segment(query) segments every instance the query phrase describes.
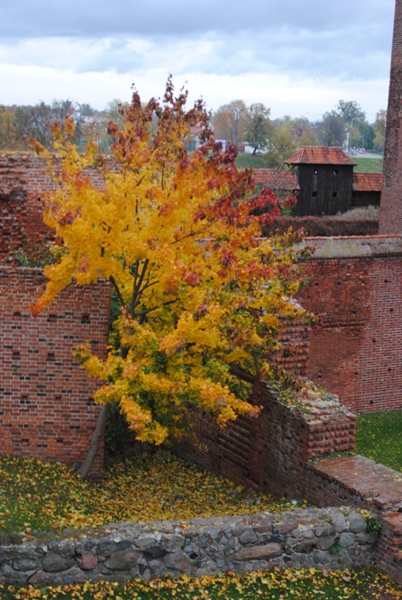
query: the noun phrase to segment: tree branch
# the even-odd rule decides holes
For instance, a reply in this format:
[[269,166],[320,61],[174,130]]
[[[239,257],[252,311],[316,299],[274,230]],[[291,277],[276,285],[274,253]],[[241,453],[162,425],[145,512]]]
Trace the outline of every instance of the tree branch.
[[148,314],[158,309],[172,304],[178,301],[178,299],[174,299],[174,300],[163,302],[162,304],[146,309],[143,311],[135,313],[132,315],[134,319],[135,318],[139,317],[142,323],[142,319]]
[[120,303],[123,308],[126,308],[126,305],[124,299],[118,286],[113,276],[110,276],[109,279],[115,290],[118,297]]
[[132,298],[128,309],[130,314],[133,315],[136,307],[138,305],[139,299],[143,291],[141,288],[144,279],[149,263],[149,258],[145,259],[140,275],[138,275],[138,261],[136,261],[136,267],[134,277]]

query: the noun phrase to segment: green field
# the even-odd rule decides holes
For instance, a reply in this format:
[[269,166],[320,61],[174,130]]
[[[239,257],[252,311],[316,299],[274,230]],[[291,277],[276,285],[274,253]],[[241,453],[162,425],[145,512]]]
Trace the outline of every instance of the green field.
[[355,172],[382,172],[383,166],[383,158],[368,158],[352,156],[351,159],[358,164],[354,169]]
[[236,160],[236,164],[238,168],[266,168],[266,160],[264,154],[258,154],[254,155],[250,154],[239,154]]
[[[354,169],[355,172],[381,172],[383,167],[383,158],[369,158],[357,156],[351,156],[351,159],[358,164]],[[265,161],[265,156],[262,154],[258,154],[254,156],[250,154],[240,154],[237,158],[236,163],[239,168],[266,168]]]

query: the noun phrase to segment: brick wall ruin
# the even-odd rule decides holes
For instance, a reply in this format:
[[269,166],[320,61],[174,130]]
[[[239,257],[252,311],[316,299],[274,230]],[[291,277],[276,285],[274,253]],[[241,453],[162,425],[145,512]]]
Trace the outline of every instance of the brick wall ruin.
[[197,445],[185,440],[180,446],[180,454],[203,465],[213,472],[224,475],[237,483],[259,489],[265,493],[293,498],[309,498],[309,484],[306,485],[307,477],[308,461],[326,456],[332,453],[353,452],[355,448],[356,416],[343,407],[336,396],[328,395],[324,400],[312,394],[300,399],[299,407],[286,404],[279,400],[269,386],[263,382],[255,382],[251,402],[264,408],[257,420],[243,415],[221,430],[215,422],[204,417],[200,417],[197,423]]

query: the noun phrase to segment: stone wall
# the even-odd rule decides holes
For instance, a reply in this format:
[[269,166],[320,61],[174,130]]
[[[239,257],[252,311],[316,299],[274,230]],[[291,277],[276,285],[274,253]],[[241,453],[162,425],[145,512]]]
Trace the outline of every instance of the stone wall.
[[[0,394],[0,410],[1,452],[22,456],[32,456],[44,460],[58,461],[71,465],[82,462],[85,456],[100,408],[93,403],[92,395],[100,383],[89,378],[72,356],[73,347],[89,340],[93,348],[100,356],[104,356],[108,337],[110,294],[108,284],[103,283],[82,288],[71,286],[62,293],[56,303],[48,310],[35,317],[30,314],[30,305],[44,289],[45,279],[40,270],[0,266],[0,292],[2,300],[0,306],[0,359],[1,371]],[[100,451],[92,475],[100,477],[103,470],[103,452]]]
[[4,538],[0,547],[0,583],[6,582],[48,584],[79,582],[102,579],[121,580],[138,577],[149,578],[186,574],[193,576],[211,575],[226,571],[245,572],[258,569],[263,570],[275,567],[296,569],[313,567],[331,569],[357,567],[373,563],[375,559],[376,536],[367,533],[365,519],[359,512],[347,509],[296,509],[295,511],[272,515],[266,513],[254,516],[211,518],[178,522],[128,523],[108,526],[93,534],[82,532],[68,538],[49,542],[31,541],[20,545],[10,544]]

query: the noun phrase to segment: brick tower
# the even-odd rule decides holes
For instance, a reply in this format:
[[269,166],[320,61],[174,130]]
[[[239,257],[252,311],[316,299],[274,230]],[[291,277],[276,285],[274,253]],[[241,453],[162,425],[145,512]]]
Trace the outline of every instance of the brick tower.
[[380,228],[380,234],[402,234],[402,0],[396,0],[390,79],[384,158],[384,175],[381,199]]

